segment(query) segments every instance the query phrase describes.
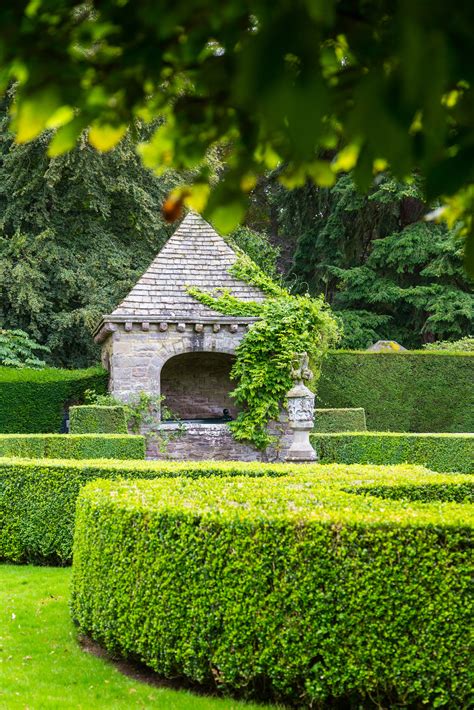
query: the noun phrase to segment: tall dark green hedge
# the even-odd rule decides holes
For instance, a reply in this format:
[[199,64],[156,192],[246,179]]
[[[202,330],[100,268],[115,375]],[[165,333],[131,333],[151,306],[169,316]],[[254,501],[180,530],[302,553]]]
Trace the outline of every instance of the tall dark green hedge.
[[[267,696],[306,707],[371,708],[468,708],[471,702],[473,661],[469,641],[472,604],[472,506],[440,501],[436,490],[427,489],[426,479],[450,485],[450,476],[413,472],[411,484],[406,470],[405,491],[422,484],[424,502],[384,498],[381,487],[358,496],[356,484],[393,483],[383,474],[366,466],[343,478],[337,466],[323,472],[278,478],[129,481],[97,481],[85,487],[77,503],[71,610],[81,633],[89,635],[110,650],[138,658],[160,674],[171,677],[181,676],[232,692]],[[463,496],[470,477],[451,475],[461,483]]]
[[60,431],[65,405],[82,402],[85,390],[93,389],[100,393],[106,393],[108,375],[102,368],[97,367],[81,370],[46,369],[42,370],[0,368],[0,433],[56,433]]
[[365,409],[368,429],[376,431],[425,432],[474,432],[474,354],[433,352],[375,353],[352,351],[334,351],[329,354],[324,363],[317,390],[317,407],[361,407]]

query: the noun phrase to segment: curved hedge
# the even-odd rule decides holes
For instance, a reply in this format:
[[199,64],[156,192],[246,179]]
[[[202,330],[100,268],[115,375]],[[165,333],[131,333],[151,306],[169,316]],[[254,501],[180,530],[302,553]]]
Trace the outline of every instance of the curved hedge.
[[190,462],[89,460],[25,460],[0,458],[0,560],[15,562],[30,562],[54,564],[67,564],[71,561],[76,501],[82,486],[97,479],[148,479],[181,477],[188,479],[245,476],[253,478],[295,476],[307,473],[322,481],[329,479],[333,482],[351,483],[353,478],[392,484],[413,483],[415,474],[418,486],[422,480],[426,486],[430,482],[450,487],[456,486],[467,477],[433,474],[425,469],[412,467],[342,466],[334,464],[327,466],[316,464],[306,465],[249,463],[241,462]]
[[[67,564],[71,562],[76,501],[81,488],[87,483],[96,479],[147,478],[186,476],[190,477],[246,475],[252,476],[271,475],[283,475],[290,469],[283,467],[273,467],[260,464],[244,464],[237,462],[194,462],[188,463],[170,462],[95,460],[28,460],[0,458],[0,560],[15,562],[29,562],[53,564]],[[117,437],[121,439],[132,437]]]
[[316,433],[311,436],[312,442],[319,456],[321,463],[392,465],[407,463],[422,465],[434,471],[447,472],[474,473],[474,434],[410,434],[386,432],[345,432],[343,433]]
[[103,434],[0,434],[0,457],[68,459],[145,459],[145,438],[139,435]]
[[99,393],[105,393],[107,389],[108,373],[100,367],[80,370],[45,369],[41,370],[0,368],[0,432],[11,433],[39,433],[60,432],[65,405],[82,401],[86,390],[93,389]]
[[423,432],[474,432],[474,353],[455,353],[430,351],[391,353],[340,350],[329,353],[323,364],[321,376],[317,386],[317,401],[319,407],[347,408],[361,407],[365,409],[368,429],[376,431]]
[[[89,635],[109,649],[141,660],[160,674],[171,677],[181,676],[222,689],[256,695],[263,689],[267,696],[308,706],[336,702],[339,707],[366,707],[372,697],[382,706],[468,707],[472,686],[473,658],[469,648],[469,628],[472,610],[470,537],[474,521],[472,506],[450,503],[423,503],[383,499],[375,495],[356,495],[344,489],[342,473],[331,481],[330,466],[325,476],[301,475],[280,479],[182,479],[126,482],[98,481],[86,487],[78,500],[73,569],[72,614],[80,632]],[[361,467],[352,481],[369,482],[375,471]]]

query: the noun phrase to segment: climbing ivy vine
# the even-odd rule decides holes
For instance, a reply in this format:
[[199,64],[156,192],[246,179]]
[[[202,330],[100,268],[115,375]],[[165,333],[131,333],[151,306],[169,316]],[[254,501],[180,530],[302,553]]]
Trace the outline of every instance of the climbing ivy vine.
[[188,293],[201,303],[225,315],[259,318],[251,326],[236,351],[236,359],[230,376],[237,384],[231,395],[242,410],[237,418],[229,424],[236,439],[249,441],[262,450],[273,442],[268,430],[269,421],[278,419],[280,408],[285,395],[292,385],[291,369],[296,353],[307,352],[311,361],[315,379],[319,377],[320,364],[327,349],[338,340],[338,327],[324,298],[312,298],[308,295],[294,296],[269,278],[247,257],[241,254],[230,271],[235,276],[261,289],[268,297],[262,302],[239,300],[228,291],[218,290],[208,294],[195,288],[188,288]]

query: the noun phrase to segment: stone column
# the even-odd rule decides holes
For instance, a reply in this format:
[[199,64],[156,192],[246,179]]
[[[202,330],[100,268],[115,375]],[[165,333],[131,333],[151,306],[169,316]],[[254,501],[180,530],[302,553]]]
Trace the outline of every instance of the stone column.
[[310,441],[310,435],[314,427],[314,408],[315,396],[304,383],[300,381],[299,383],[295,384],[287,394],[287,403],[289,426],[292,433],[292,441],[285,457],[287,461],[304,462],[309,462],[316,461],[318,457]]

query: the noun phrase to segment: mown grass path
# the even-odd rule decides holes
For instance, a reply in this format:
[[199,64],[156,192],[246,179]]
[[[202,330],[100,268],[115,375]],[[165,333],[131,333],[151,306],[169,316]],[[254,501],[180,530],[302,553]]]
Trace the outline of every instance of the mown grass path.
[[127,710],[147,708],[167,710],[262,710],[262,706],[241,702],[227,698],[218,698],[195,695],[190,692],[157,687],[123,675],[111,662],[82,651],[77,641],[77,636],[69,616],[68,601],[71,569],[25,566],[0,565],[0,710],[63,710],[71,708],[83,710]]

